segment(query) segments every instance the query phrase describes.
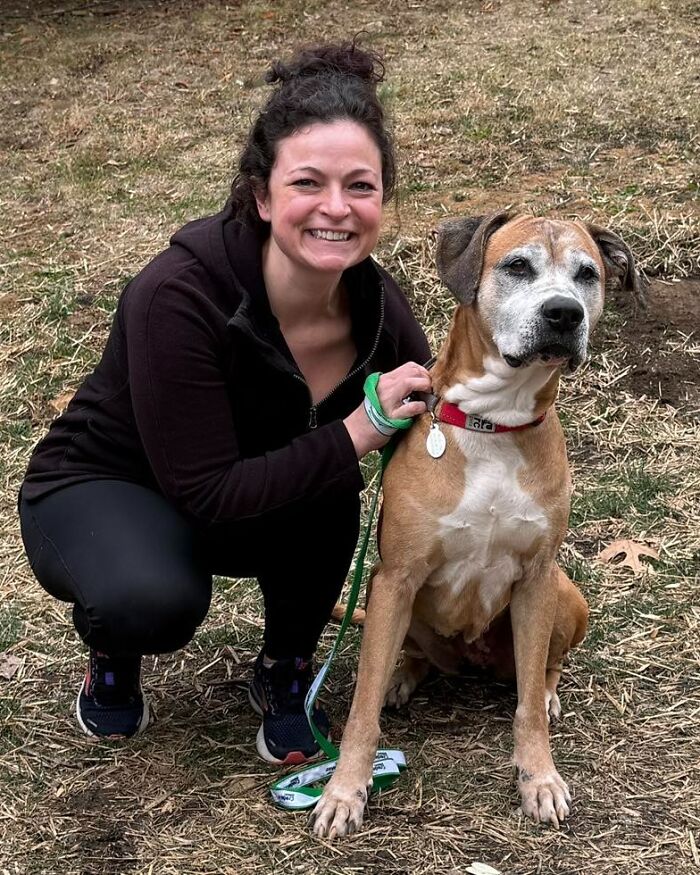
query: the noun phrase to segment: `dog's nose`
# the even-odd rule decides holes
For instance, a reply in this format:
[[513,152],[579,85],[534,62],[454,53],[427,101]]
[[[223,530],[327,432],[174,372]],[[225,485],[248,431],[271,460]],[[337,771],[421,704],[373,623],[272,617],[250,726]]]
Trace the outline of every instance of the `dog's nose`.
[[559,295],[547,300],[542,307],[543,316],[551,329],[558,333],[565,333],[573,330],[582,322],[584,315],[583,307],[575,299]]

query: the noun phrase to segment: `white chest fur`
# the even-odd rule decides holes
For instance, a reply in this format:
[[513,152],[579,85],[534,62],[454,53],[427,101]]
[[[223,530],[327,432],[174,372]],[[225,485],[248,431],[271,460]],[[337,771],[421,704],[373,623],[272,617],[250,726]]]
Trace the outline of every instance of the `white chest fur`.
[[433,573],[427,583],[431,586],[447,587],[447,601],[455,600],[467,588],[477,587],[479,606],[487,622],[503,607],[513,583],[521,576],[523,557],[548,528],[548,521],[541,507],[523,490],[518,481],[518,473],[523,469],[523,459],[511,435],[479,435],[455,429],[454,437],[465,456],[466,467],[464,491],[458,504],[453,511],[440,519],[440,536],[445,558],[443,565]]

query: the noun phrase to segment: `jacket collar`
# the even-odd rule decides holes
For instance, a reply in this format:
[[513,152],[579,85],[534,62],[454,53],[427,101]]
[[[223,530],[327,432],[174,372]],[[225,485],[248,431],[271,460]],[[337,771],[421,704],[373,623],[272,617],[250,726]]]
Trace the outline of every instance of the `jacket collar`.
[[[240,296],[240,303],[228,325],[239,330],[263,347],[278,366],[297,371],[293,358],[285,342],[277,319],[271,310],[264,281],[262,265],[262,248],[268,234],[244,225],[233,216],[231,208],[224,210],[219,242],[230,272],[230,279]],[[348,289],[353,335],[358,353],[357,363],[367,359],[375,348],[383,323],[384,301],[384,285],[379,269],[372,258],[368,258],[345,271],[343,277]]]

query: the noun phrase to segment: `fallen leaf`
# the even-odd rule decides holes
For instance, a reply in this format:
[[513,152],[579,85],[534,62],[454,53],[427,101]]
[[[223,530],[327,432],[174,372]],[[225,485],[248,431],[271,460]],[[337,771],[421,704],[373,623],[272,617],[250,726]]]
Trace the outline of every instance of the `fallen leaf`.
[[2,653],[4,654],[0,654],[0,679],[11,680],[22,664],[21,659],[13,655],[9,655]]
[[73,397],[75,393],[74,391],[68,391],[61,394],[49,402],[49,406],[56,412],[60,414],[64,411],[70,401]]
[[[639,556],[648,556],[654,559],[660,559],[657,551],[641,543],[626,539],[622,539],[613,542],[598,554],[598,558],[601,562],[618,566],[630,567],[635,574],[643,574],[647,568],[640,560]],[[614,562],[618,557],[622,557],[620,561]]]

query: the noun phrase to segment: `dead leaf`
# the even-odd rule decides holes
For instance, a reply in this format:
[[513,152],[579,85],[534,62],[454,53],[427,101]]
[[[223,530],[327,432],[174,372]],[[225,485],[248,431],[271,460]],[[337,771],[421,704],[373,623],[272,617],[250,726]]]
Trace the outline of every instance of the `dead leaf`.
[[[660,559],[657,551],[641,543],[626,539],[622,539],[613,542],[598,554],[598,559],[604,563],[629,567],[637,575],[642,574],[649,568],[640,561],[640,556],[648,556],[654,559]],[[622,557],[620,561],[614,562],[618,557]]]
[[2,653],[0,656],[0,679],[11,680],[22,665],[22,660],[15,656]]
[[49,406],[56,412],[60,414],[64,411],[70,401],[73,397],[75,393],[74,391],[66,391],[50,401],[49,402]]

